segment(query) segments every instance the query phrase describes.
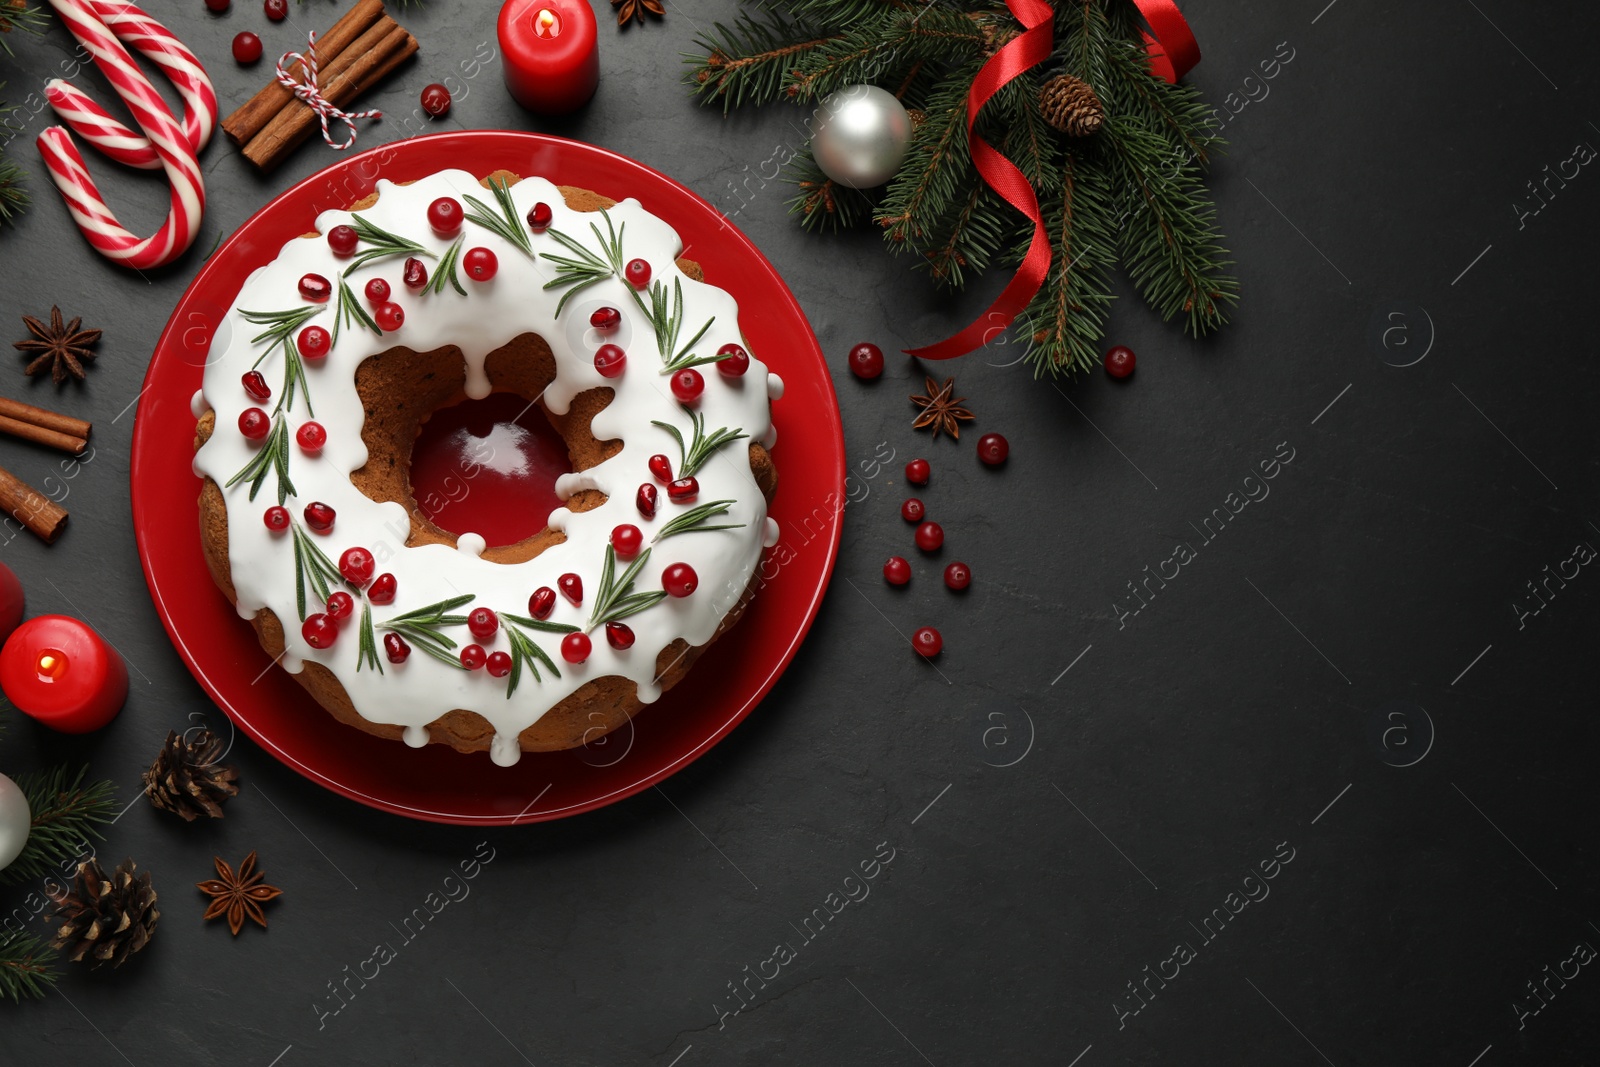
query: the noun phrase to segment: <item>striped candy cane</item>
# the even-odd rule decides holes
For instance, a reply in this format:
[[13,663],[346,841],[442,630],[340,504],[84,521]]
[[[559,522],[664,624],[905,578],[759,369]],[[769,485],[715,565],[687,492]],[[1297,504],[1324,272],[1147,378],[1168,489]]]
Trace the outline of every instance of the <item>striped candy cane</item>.
[[[207,145],[218,118],[217,97],[211,82],[194,53],[165,28],[133,3],[89,0],[95,16],[123,42],[158,66],[175,86],[184,104],[183,127],[186,140],[196,154]],[[161,169],[161,162],[150,140],[109,115],[99,104],[65,81],[53,79],[45,84],[46,95],[60,121],[112,160],[140,169]]]
[[[56,126],[45,129],[37,142],[49,173],[78,227],[96,250],[115,262],[136,269],[154,268],[171,262],[194,242],[204,212],[205,194],[196,151],[184,130],[128,54],[109,24],[115,21],[154,50],[168,47],[170,35],[156,36],[157,23],[125,0],[49,0],[53,9],[94,60],[132,114],[167,177],[172,193],[167,219],[154,235],[141,239],[122,226],[108,208],[66,129]],[[200,119],[207,130],[215,122],[214,110],[210,119]],[[194,70],[205,76],[195,61]]]

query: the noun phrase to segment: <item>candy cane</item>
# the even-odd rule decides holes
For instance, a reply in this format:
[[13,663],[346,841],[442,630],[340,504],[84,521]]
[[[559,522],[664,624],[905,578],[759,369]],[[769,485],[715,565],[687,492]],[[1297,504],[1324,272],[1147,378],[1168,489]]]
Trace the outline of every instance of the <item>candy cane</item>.
[[[207,145],[218,118],[217,96],[211,82],[193,52],[153,18],[132,3],[89,0],[96,16],[122,41],[157,65],[175,86],[185,105],[183,120],[185,138],[196,154]],[[62,122],[109,158],[134,168],[152,170],[161,168],[160,160],[149,140],[108,114],[99,104],[65,81],[53,78],[45,86],[46,96]]]
[[[113,261],[137,269],[158,267],[172,261],[193,243],[204,211],[205,193],[194,144],[118,39],[119,34],[137,42],[141,52],[163,68],[183,92],[186,82],[198,102],[190,111],[200,145],[215,123],[215,97],[197,60],[154,20],[126,0],[48,0],[58,16],[88,52],[132,114],[172,187],[168,218],[152,237],[141,239],[123,227],[111,213],[65,128],[47,127],[37,142],[48,170],[77,225],[94,248]],[[125,159],[139,154],[133,133],[96,108],[82,121],[96,133],[86,135],[99,146],[117,139]],[[70,109],[77,110],[87,98],[74,91],[65,98]]]

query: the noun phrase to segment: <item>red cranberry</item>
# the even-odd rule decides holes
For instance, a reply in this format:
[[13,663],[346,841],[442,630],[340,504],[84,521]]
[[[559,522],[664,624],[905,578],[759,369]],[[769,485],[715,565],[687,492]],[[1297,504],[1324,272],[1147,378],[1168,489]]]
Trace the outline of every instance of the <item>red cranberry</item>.
[[639,486],[636,495],[636,506],[642,517],[646,519],[652,518],[656,512],[658,501],[658,495],[656,487],[648,483],[644,483]]
[[656,454],[649,457],[648,464],[649,469],[655,478],[663,484],[673,481],[672,469],[668,457],[662,454]]
[[728,343],[718,348],[718,355],[725,357],[717,361],[716,366],[720,374],[726,377],[741,377],[748,371],[750,361],[748,353],[741,345],[734,343]]
[[271,418],[261,408],[251,407],[242,412],[238,418],[238,429],[248,440],[257,441],[264,439],[271,430]]
[[432,117],[441,117],[449,112],[452,102],[452,98],[448,89],[440,83],[430,83],[421,92],[419,102],[425,113]]
[[894,585],[906,585],[911,579],[911,569],[907,560],[898,556],[891,556],[885,563],[883,567],[883,573],[885,580]]
[[384,645],[387,658],[393,664],[401,664],[405,662],[411,653],[410,645],[399,635],[394,633],[387,633],[384,637]]
[[583,587],[581,577],[571,572],[559,576],[558,587],[563,595],[575,606],[581,606],[583,599]]
[[649,284],[651,276],[651,267],[644,259],[632,259],[625,265],[625,274],[628,282],[638,289],[643,289]]
[[310,325],[301,330],[297,342],[298,351],[307,359],[318,360],[326,357],[331,348],[332,339],[329,331],[320,326]]
[[681,402],[687,404],[696,400],[704,390],[704,379],[698,371],[692,368],[685,368],[675,373],[670,380],[671,389],[675,397]]
[[613,307],[605,306],[594,311],[590,317],[590,323],[593,328],[601,331],[608,332],[615,329],[620,325],[621,317],[620,311]]
[[487,672],[493,677],[502,678],[508,675],[512,671],[513,661],[511,655],[503,651],[496,651],[488,655],[486,663]]
[[562,658],[570,664],[578,664],[584,662],[590,655],[592,648],[591,640],[587,635],[580,632],[574,632],[566,635],[563,639],[560,647]]
[[375,569],[375,559],[369,551],[361,547],[352,547],[342,553],[339,563],[340,573],[345,579],[358,587],[363,587],[372,581]]
[[498,268],[498,259],[493,251],[484,247],[474,247],[463,254],[462,263],[467,273],[474,281],[485,282],[490,280],[496,275]]
[[245,65],[253,64],[261,59],[263,52],[263,46],[258,34],[246,31],[236,35],[232,42],[232,54],[238,64]]
[[1114,379],[1125,379],[1134,372],[1136,365],[1136,355],[1128,346],[1118,345],[1108,350],[1104,358],[1104,366],[1107,373]]
[[621,651],[632,647],[635,641],[635,635],[630,627],[620,622],[606,623],[605,629],[607,641],[613,649]]
[[393,602],[397,593],[397,583],[393,573],[384,572],[374,579],[367,591],[368,598],[375,604],[386,605]]
[[614,344],[607,343],[600,346],[594,357],[594,365],[596,370],[603,378],[618,378],[625,370],[626,354],[622,348]]
[[536,232],[543,232],[551,224],[553,217],[553,211],[547,203],[537,202],[529,211],[526,218],[531,229]]
[[978,456],[983,463],[990,466],[996,466],[1005,462],[1009,453],[1009,444],[1005,437],[997,433],[991,433],[981,436],[977,444],[977,450]]
[[532,617],[541,620],[547,619],[554,609],[556,601],[556,593],[548,587],[540,587],[529,598],[529,612]]
[[205,5],[207,9],[213,13],[221,13],[227,11],[230,5],[230,0],[205,0]]
[[364,290],[367,300],[374,304],[380,304],[388,300],[391,294],[391,290],[388,282],[380,278],[374,278],[367,282]]
[[852,347],[848,357],[848,363],[851,371],[859,378],[867,380],[879,378],[884,371],[884,357],[881,349],[873,343],[864,342]]
[[909,522],[921,522],[925,516],[925,507],[922,501],[916,498],[909,498],[902,504],[901,511],[903,519]]
[[296,439],[299,446],[304,452],[314,455],[320,453],[326,442],[327,436],[325,429],[319,422],[309,421],[300,426],[296,433]]
[[929,521],[921,523],[917,528],[914,537],[918,548],[926,552],[933,552],[942,546],[944,538],[943,530],[937,523]]
[[667,487],[668,498],[675,503],[686,503],[695,499],[698,494],[698,480],[691,476],[673,481]]
[[407,289],[415,292],[423,290],[428,284],[429,276],[425,265],[419,258],[411,257],[404,262],[402,280]]
[[912,637],[912,644],[915,651],[925,658],[932,658],[939,655],[943,647],[942,637],[937,629],[930,627],[921,627],[915,631]]
[[427,221],[432,229],[441,237],[451,237],[460,230],[464,221],[464,210],[460,202],[452,197],[440,197],[431,202],[426,212]]
[[617,557],[623,560],[632,560],[639,552],[643,544],[642,534],[638,527],[631,524],[621,524],[614,528],[611,535],[610,543]]
[[241,379],[243,387],[250,396],[259,402],[266,402],[272,395],[270,387],[262,373],[254,369],[245,373]]
[[263,516],[264,523],[267,528],[275,532],[281,532],[288,529],[291,523],[291,517],[287,508],[280,505],[275,505],[266,509]]
[[402,327],[405,317],[403,307],[393,302],[386,302],[376,306],[373,311],[373,317],[376,323],[383,332],[395,332]]
[[306,618],[302,624],[302,635],[307,644],[314,648],[323,649],[333,645],[338,635],[337,623],[326,614],[314,613]]
[[275,22],[282,22],[288,15],[288,5],[287,0],[264,0],[264,13],[269,20]]
[[944,575],[945,584],[952,590],[961,591],[967,589],[971,582],[971,570],[965,563],[957,561],[951,563],[945,568]]
[[304,299],[315,302],[325,302],[329,300],[333,290],[330,282],[323,276],[313,273],[308,273],[299,280],[298,291]]
[[356,230],[352,226],[341,224],[330,229],[327,236],[327,241],[330,248],[337,257],[347,258],[353,255],[359,245],[359,237]]
[[333,508],[323,502],[312,502],[306,506],[303,513],[307,525],[317,533],[327,533],[333,528],[337,514]]
[[347,592],[341,590],[331,593],[327,600],[325,609],[328,616],[336,621],[341,622],[353,616],[354,608],[354,598]]
[[487,653],[483,647],[475,643],[464,646],[459,654],[459,659],[463,667],[470,671],[474,671],[483,667],[487,660]]
[[931,473],[931,466],[926,459],[915,459],[906,464],[905,473],[908,482],[913,485],[922,486],[928,483]]
[[694,592],[698,584],[697,574],[691,566],[685,563],[675,563],[668,566],[663,572],[662,579],[663,587],[669,595],[675,598],[687,597]]
[[490,641],[499,630],[499,619],[494,611],[486,607],[479,607],[472,610],[467,617],[467,624],[470,632],[481,641]]

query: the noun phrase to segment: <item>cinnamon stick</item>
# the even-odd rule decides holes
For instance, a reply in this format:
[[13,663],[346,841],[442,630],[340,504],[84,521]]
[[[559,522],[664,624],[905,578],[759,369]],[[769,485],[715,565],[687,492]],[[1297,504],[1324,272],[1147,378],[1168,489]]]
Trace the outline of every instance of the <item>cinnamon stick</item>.
[[68,512],[18,479],[8,471],[0,467],[0,510],[21,524],[48,544],[53,543],[67,522]]
[[76,455],[82,454],[87,443],[84,438],[76,437],[38,425],[0,415],[0,432]]
[[[294,101],[293,92],[274,79],[220,124],[224,132],[237,145],[244,146],[288,105]],[[326,68],[384,14],[383,0],[359,0],[326,33],[319,35],[316,46],[320,71]],[[297,62],[288,72],[297,82],[304,82],[305,66]]]
[[91,423],[11,399],[0,397],[0,416],[28,423],[74,437],[86,439],[91,435]]

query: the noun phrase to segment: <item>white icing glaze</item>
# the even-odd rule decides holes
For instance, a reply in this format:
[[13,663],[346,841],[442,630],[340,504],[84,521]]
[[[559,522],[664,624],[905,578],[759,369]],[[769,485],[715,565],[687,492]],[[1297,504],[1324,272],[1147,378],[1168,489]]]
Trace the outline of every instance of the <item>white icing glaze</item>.
[[203,416],[208,409],[204,397],[202,390],[196,390],[191,398],[190,405],[191,414],[197,420]]
[[769,398],[774,400],[781,399],[784,393],[785,385],[782,378],[775,373],[768,373],[767,380],[767,389]]
[[[403,256],[367,264],[346,279],[359,300],[367,280],[382,276],[406,314],[402,328],[380,338],[356,325],[344,327],[326,360],[304,363],[311,402],[328,435],[320,456],[307,456],[290,443],[290,471],[296,491],[285,503],[298,523],[306,503],[324,501],[338,513],[330,534],[308,534],[334,562],[350,546],[366,547],[399,585],[394,604],[372,606],[374,623],[468,592],[476,597],[461,613],[478,606],[526,616],[529,594],[571,571],[582,579],[586,601],[578,608],[560,596],[549,621],[587,627],[612,527],[631,522],[650,543],[654,530],[684,511],[663,490],[655,518],[644,520],[633,505],[637,485],[653,481],[645,461],[662,452],[678,467],[678,445],[651,421],[670,423],[691,439],[691,417],[669,394],[648,318],[635,304],[624,280],[612,277],[588,288],[554,319],[562,289],[543,289],[555,270],[484,227],[467,222],[464,249],[487,247],[498,256],[498,274],[482,284],[459,272],[469,295],[409,292],[400,282]],[[609,385],[616,396],[591,422],[596,438],[623,440],[620,452],[590,470],[561,476],[555,489],[564,500],[582,488],[606,492],[607,503],[583,513],[557,507],[548,522],[568,539],[527,562],[506,566],[482,560],[483,537],[462,532],[457,545],[405,546],[410,522],[401,504],[372,502],[355,488],[348,476],[368,459],[360,434],[365,416],[353,380],[360,361],[400,344],[420,352],[454,344],[462,351],[468,396],[488,396],[487,355],[527,331],[541,334],[555,353],[556,378],[541,398],[550,411],[564,413],[578,392]],[[405,664],[358,670],[359,624],[346,622],[332,648],[313,649],[300,634],[292,537],[267,530],[260,516],[276,499],[272,475],[252,502],[246,480],[222,492],[229,515],[229,562],[241,617],[269,607],[286,625],[285,668],[296,673],[308,659],[332,670],[364,719],[402,726],[407,745],[425,744],[427,725],[454,708],[475,710],[493,725],[492,762],[507,767],[520,758],[517,735],[588,680],[613,675],[632,681],[646,704],[660,696],[653,669],[658,651],[679,637],[696,646],[710,640],[727,608],[738,601],[775,529],[745,458],[747,442],[737,441],[718,450],[698,471],[699,503],[728,499],[734,502],[718,523],[743,523],[741,529],[676,535],[657,544],[633,589],[660,590],[662,571],[675,561],[692,565],[701,583],[693,596],[665,600],[625,620],[637,637],[633,648],[618,652],[596,627],[588,660],[575,666],[562,661],[558,634],[529,633],[561,670],[536,682],[527,670],[509,699],[504,678],[454,669],[415,649]],[[345,266],[320,238],[289,240],[276,260],[252,274],[216,332],[195,411],[216,410],[216,430],[194,459],[195,470],[224,486],[260,448],[236,431],[238,415],[254,402],[239,383],[267,346],[249,340],[262,331],[241,314],[306,307],[296,288],[301,275],[314,272],[336,283]],[[716,320],[694,350],[706,353],[740,340],[737,304],[728,293],[685,276],[674,263],[683,246],[674,230],[630,198],[608,211],[623,235],[623,259],[644,258],[664,285],[683,284],[685,338],[710,316]],[[467,172],[449,169],[405,187],[379,180],[379,201],[360,216],[439,255],[451,242],[433,234],[426,221],[427,204],[442,195],[473,196],[494,208],[494,197]],[[730,426],[758,441],[774,441],[768,399],[782,394],[782,382],[753,355],[746,376],[730,380],[704,366],[705,391],[695,405],[709,431]],[[626,373],[608,381],[593,368],[593,332],[565,322],[593,300],[618,308],[626,320],[618,335],[630,338]],[[510,190],[520,217],[541,200],[553,210],[553,226],[598,252],[590,224],[606,229],[599,213],[575,213],[549,181],[528,177]],[[259,365],[275,392],[269,412],[282,389],[283,354],[278,350]],[[317,217],[319,232],[352,220],[351,211],[329,210]],[[534,234],[533,251],[567,254],[548,234]],[[338,297],[310,322],[332,330]],[[310,416],[299,398],[288,418],[290,433]],[[485,649],[510,651],[504,626]],[[463,625],[445,631],[462,646],[473,639]]]

